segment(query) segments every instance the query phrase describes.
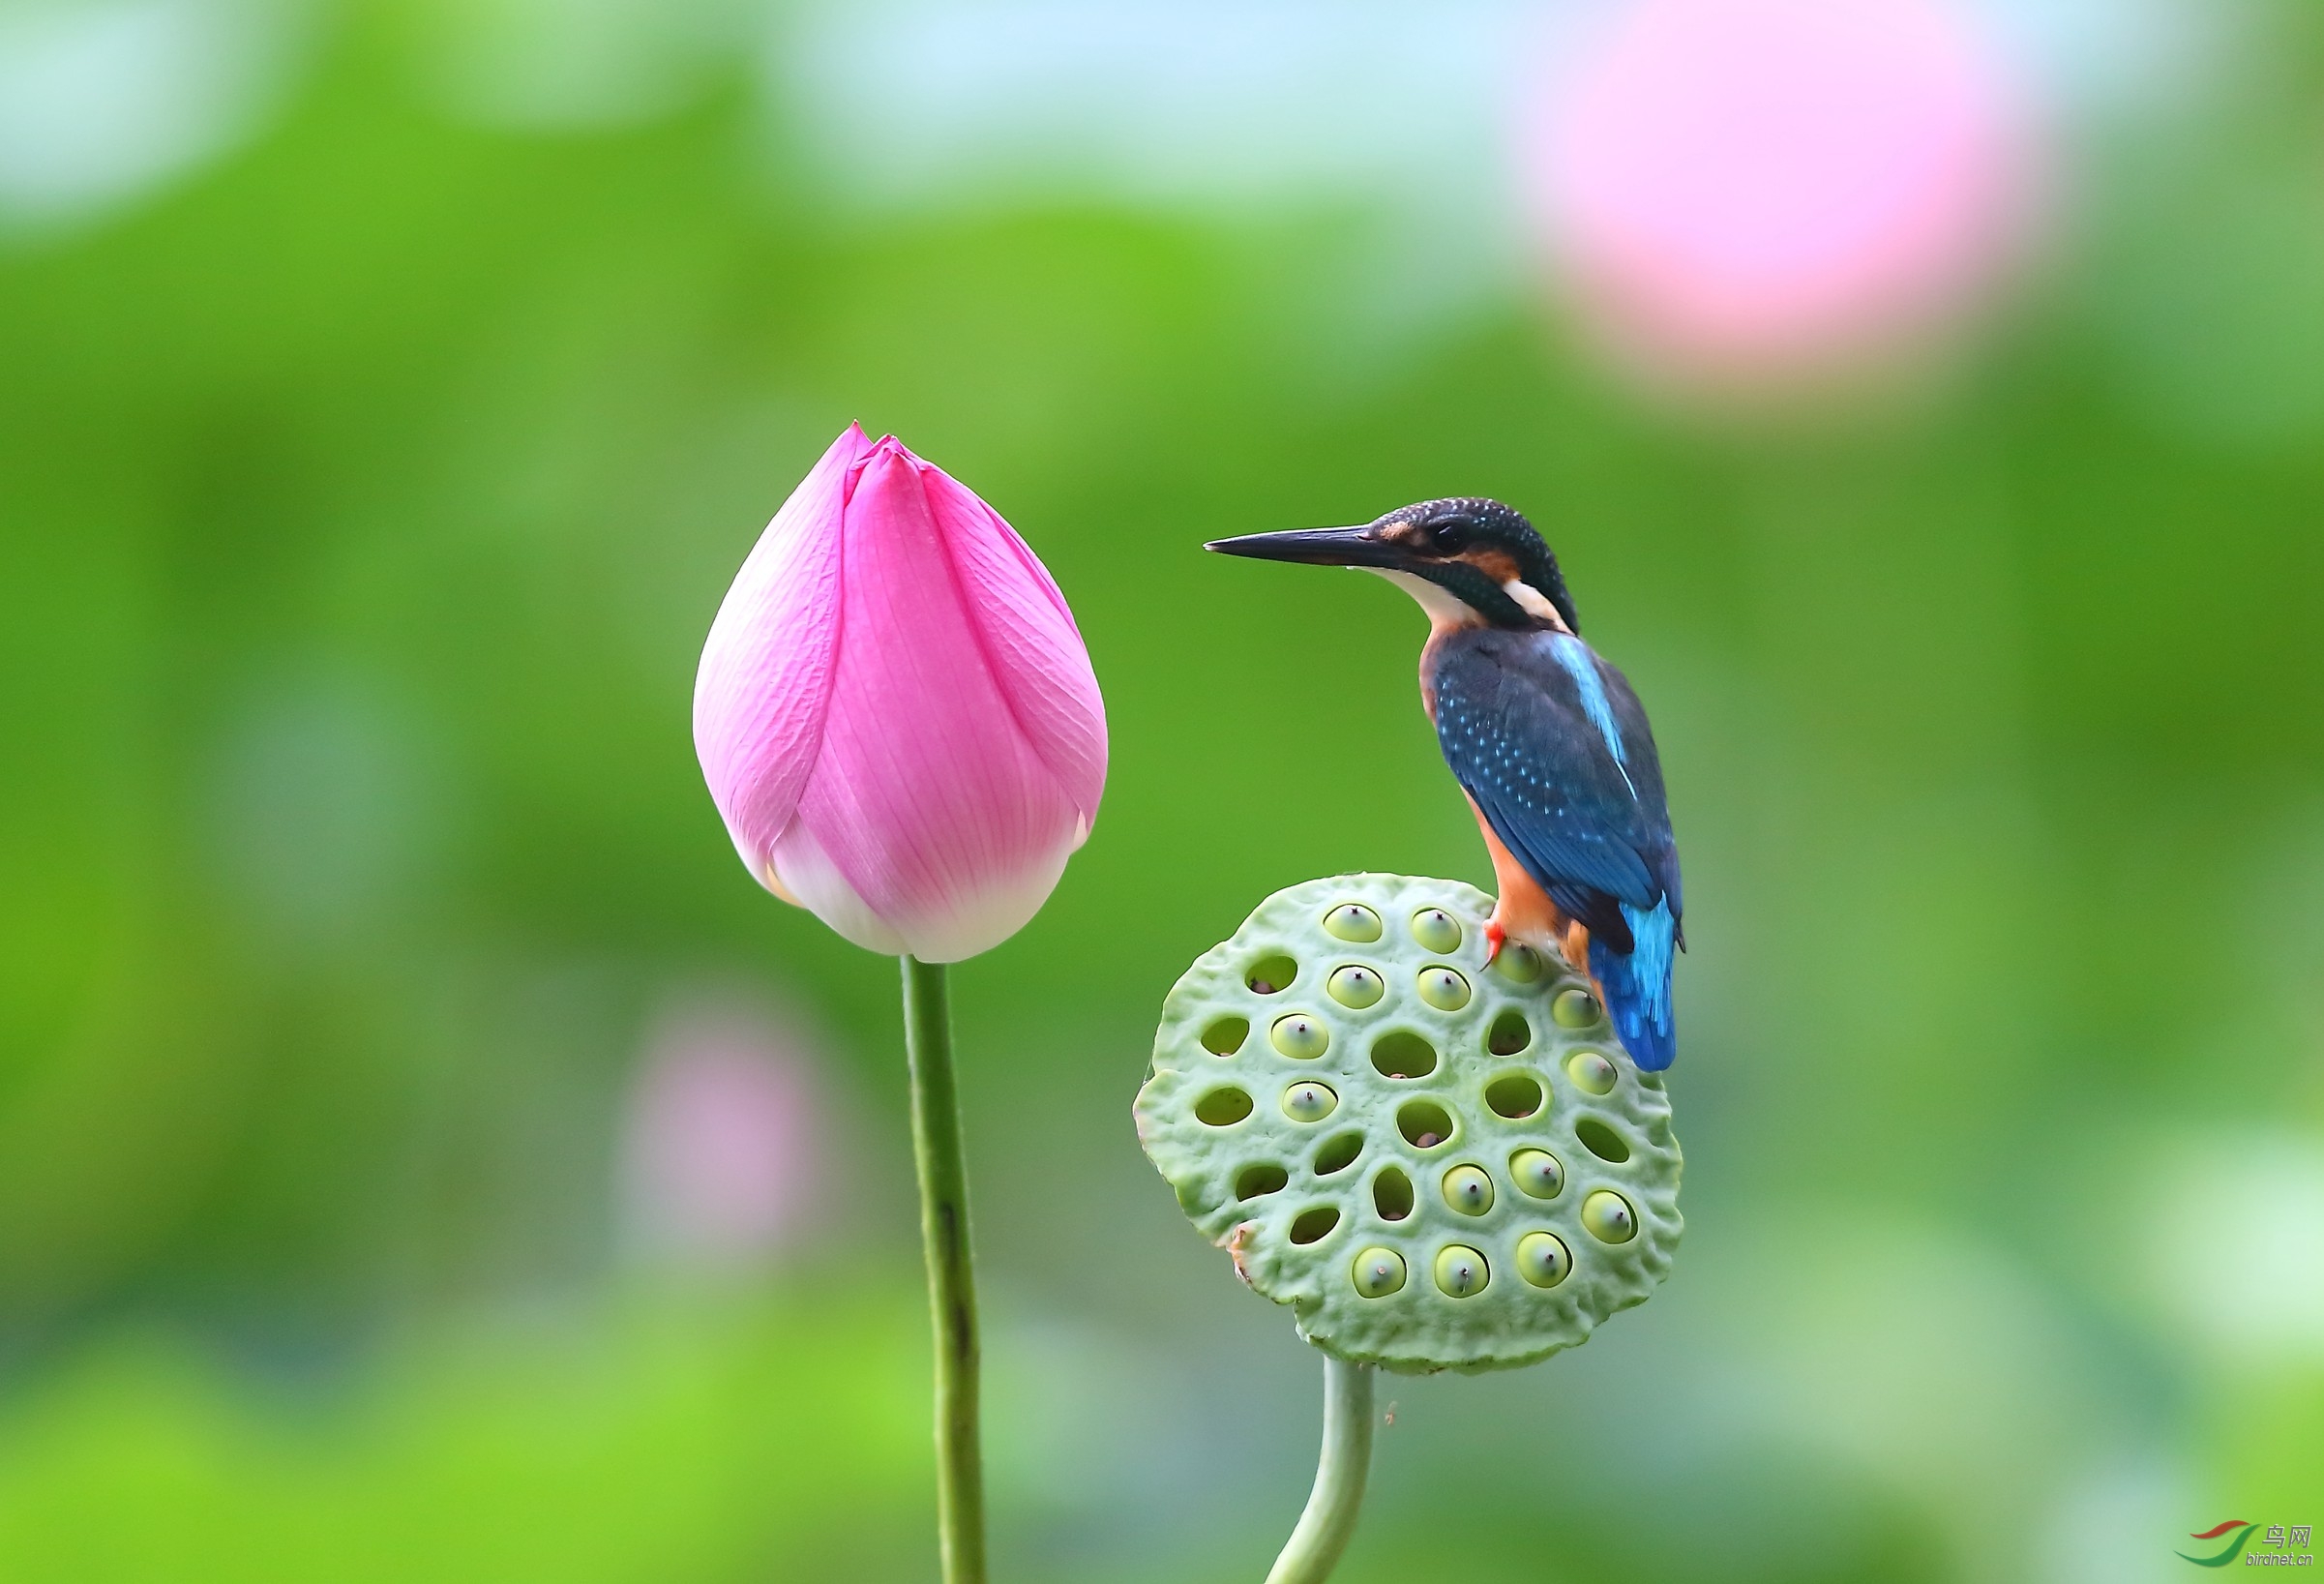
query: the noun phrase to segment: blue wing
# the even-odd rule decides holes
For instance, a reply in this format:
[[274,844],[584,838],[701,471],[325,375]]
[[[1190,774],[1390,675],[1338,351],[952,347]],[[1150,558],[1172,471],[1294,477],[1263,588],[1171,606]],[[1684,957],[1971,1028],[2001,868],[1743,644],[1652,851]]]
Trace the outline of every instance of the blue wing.
[[1591,929],[1592,961],[1625,1046],[1643,1068],[1666,1067],[1676,1050],[1669,988],[1672,951],[1682,941],[1683,902],[1677,855],[1655,746],[1642,707],[1623,675],[1570,634],[1477,629],[1448,635],[1440,647],[1431,675],[1438,733],[1445,758],[1501,840],[1559,907]]

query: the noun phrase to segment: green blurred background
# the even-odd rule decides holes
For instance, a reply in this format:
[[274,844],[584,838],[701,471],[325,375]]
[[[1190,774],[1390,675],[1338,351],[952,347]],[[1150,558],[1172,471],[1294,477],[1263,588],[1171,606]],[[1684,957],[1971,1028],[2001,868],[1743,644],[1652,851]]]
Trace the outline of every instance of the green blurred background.
[[[1680,969],[1688,1240],[1670,1285],[1579,1351],[1515,1376],[1398,1382],[1348,1580],[2161,1581],[2191,1530],[2324,1513],[2324,28],[2309,6],[2057,0],[1987,7],[2047,97],[2058,166],[2041,257],[1928,372],[1839,407],[1657,401],[1594,354],[1529,265],[1492,139],[1521,6],[765,6],[711,0],[7,0],[0,45],[0,1577],[28,1580],[931,1580],[926,1338],[909,1180],[894,969],[767,898],[738,867],[694,765],[687,706],[700,638],[757,529],[846,421],[894,433],[982,493],[1032,542],[1074,603],[1111,709],[1112,777],[1096,832],[1032,927],[955,974],[990,1339],[996,1575],[1026,1584],[1256,1578],[1293,1520],[1313,1468],[1317,1361],[1182,1221],[1128,1122],[1158,1002],[1177,973],[1274,887],[1353,867],[1488,878],[1413,690],[1419,617],[1377,583],[1204,557],[1202,539],[1482,492],[1529,510],[1563,555],[1590,631],[1654,709],[1687,864],[1691,953]],[[1380,114],[1423,71],[1422,113]]]

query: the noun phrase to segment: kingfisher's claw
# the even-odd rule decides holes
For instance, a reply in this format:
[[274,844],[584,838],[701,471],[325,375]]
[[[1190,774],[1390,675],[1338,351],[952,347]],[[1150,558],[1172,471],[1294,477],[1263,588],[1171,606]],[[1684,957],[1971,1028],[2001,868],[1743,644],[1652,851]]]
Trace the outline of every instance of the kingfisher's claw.
[[1494,962],[1506,940],[1506,931],[1497,919],[1488,919],[1484,927],[1484,935],[1488,944],[1487,967]]

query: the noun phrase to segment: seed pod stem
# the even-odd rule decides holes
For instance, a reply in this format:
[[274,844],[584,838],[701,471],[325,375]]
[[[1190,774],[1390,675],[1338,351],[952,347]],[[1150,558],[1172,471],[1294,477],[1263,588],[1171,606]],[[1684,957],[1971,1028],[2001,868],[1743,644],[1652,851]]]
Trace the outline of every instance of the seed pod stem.
[[1373,1432],[1374,1366],[1349,1362],[1326,1354],[1324,1433],[1317,1476],[1311,1495],[1292,1537],[1267,1576],[1266,1584],[1323,1584],[1338,1562],[1355,1529],[1367,1479]]

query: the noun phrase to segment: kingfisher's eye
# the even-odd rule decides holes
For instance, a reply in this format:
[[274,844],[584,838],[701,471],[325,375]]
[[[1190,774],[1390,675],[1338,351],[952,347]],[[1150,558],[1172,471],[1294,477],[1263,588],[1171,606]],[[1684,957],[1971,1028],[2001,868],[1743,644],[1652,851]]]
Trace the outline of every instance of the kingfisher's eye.
[[1438,520],[1425,525],[1425,532],[1429,546],[1435,553],[1445,555],[1456,554],[1465,548],[1469,537],[1469,524],[1461,519]]

